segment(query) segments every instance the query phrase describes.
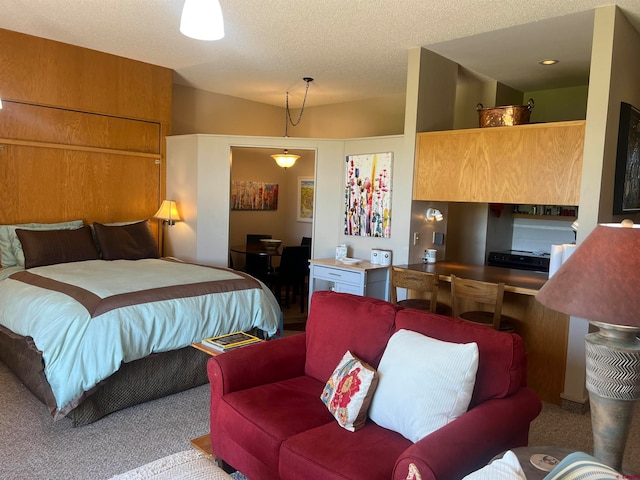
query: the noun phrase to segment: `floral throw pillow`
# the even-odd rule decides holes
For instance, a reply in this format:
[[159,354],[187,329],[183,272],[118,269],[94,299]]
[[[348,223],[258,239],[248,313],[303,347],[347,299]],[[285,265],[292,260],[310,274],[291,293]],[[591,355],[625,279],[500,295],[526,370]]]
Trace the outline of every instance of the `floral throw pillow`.
[[341,427],[353,432],[364,426],[367,416],[367,412],[376,387],[378,382],[377,372],[370,366],[347,351],[327,382],[320,398],[336,419]]

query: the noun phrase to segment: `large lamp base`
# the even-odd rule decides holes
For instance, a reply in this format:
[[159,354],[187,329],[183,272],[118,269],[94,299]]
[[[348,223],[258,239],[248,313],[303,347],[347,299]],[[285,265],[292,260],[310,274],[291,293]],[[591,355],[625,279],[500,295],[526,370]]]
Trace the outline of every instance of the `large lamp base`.
[[600,330],[585,336],[586,346],[586,386],[589,393],[594,443],[594,456],[617,471],[622,472],[622,461],[636,402],[640,397],[640,342],[638,338],[640,328],[614,325],[598,322],[589,322]]

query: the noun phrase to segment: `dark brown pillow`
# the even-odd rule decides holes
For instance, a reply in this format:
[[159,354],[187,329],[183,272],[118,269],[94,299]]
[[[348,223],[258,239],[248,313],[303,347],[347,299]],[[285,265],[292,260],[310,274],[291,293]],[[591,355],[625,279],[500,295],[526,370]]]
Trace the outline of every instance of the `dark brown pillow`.
[[116,260],[120,259],[129,260],[135,260],[149,258],[159,258],[158,248],[150,229],[149,223],[145,220],[137,223],[114,226],[105,225],[95,222],[93,224],[96,237],[104,260]]
[[89,225],[73,230],[51,230],[45,231],[17,229],[15,231],[22,245],[25,259],[25,269],[55,264],[99,259],[99,255],[95,246]]

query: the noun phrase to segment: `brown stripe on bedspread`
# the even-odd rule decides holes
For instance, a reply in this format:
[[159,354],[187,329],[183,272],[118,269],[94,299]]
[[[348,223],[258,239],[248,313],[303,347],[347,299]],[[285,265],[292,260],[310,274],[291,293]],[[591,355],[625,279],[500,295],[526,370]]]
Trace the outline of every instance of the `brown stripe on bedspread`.
[[28,272],[19,272],[10,276],[10,278],[43,288],[59,292],[70,296],[84,306],[93,318],[115,309],[134,305],[180,298],[194,297],[203,295],[261,288],[260,283],[251,277],[238,272],[242,278],[203,282],[155,288],[115,295],[102,299],[93,293],[79,287],[47,278]]
[[31,285],[65,294],[71,297],[80,303],[91,313],[95,310],[102,300],[100,297],[89,291],[82,288],[35,274],[27,271],[22,271],[11,275],[9,278]]

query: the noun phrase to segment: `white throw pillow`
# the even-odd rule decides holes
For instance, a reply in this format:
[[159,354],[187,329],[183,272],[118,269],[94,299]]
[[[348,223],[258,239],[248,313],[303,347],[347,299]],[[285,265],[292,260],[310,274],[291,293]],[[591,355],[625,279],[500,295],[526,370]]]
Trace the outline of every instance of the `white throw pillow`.
[[476,343],[462,344],[450,343],[431,338],[412,331],[402,329],[393,334],[388,343],[378,367],[379,382],[371,404],[369,416],[378,425],[397,432],[413,442],[417,442],[429,434],[454,420],[467,411],[473,391],[478,364],[478,349]]
[[526,476],[516,455],[511,451],[507,451],[502,458],[493,461],[484,467],[464,477],[463,480],[526,480]]

